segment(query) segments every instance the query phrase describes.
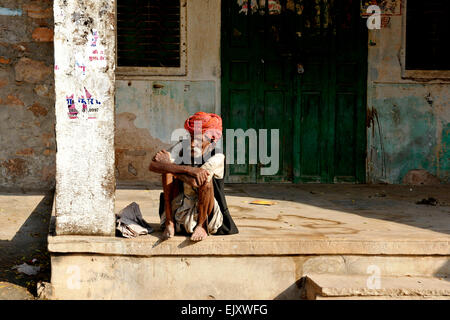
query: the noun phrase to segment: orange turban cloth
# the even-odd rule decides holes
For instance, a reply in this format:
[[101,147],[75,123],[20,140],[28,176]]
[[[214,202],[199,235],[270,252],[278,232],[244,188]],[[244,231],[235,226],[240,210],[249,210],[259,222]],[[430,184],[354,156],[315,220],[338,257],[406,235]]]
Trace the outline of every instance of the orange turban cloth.
[[[201,126],[201,133],[206,135],[208,139],[216,141],[220,139],[222,135],[222,121],[221,117],[213,113],[198,112],[191,116],[185,121],[184,128],[192,134],[194,134],[194,130],[195,122],[200,122]],[[199,124],[196,125],[199,126]]]

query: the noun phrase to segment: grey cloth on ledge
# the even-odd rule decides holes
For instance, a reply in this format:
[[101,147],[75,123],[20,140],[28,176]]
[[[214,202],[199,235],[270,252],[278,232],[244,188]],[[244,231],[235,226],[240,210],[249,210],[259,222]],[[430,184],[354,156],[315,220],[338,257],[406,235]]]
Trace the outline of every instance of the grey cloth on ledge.
[[121,233],[123,237],[129,238],[133,238],[141,235],[145,235],[154,232],[153,228],[143,219],[138,203],[133,202],[119,212],[116,216],[116,222],[117,226],[116,229]]

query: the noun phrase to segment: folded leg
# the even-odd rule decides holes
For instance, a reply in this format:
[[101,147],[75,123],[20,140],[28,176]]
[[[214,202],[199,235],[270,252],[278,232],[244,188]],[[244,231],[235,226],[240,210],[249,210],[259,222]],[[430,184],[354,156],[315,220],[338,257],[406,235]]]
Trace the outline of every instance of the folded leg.
[[191,237],[191,241],[200,241],[204,239],[208,236],[207,229],[206,220],[207,222],[207,216],[213,212],[214,204],[214,188],[211,180],[202,186],[198,188],[198,206],[197,204],[198,212],[198,218],[197,225]]
[[166,239],[170,238],[174,236],[175,232],[174,222],[172,214],[172,207],[171,203],[174,198],[178,193],[178,185],[177,181],[173,175],[167,173],[162,175],[162,181],[164,196],[164,204],[166,219],[165,224],[165,228],[163,234],[163,238]]

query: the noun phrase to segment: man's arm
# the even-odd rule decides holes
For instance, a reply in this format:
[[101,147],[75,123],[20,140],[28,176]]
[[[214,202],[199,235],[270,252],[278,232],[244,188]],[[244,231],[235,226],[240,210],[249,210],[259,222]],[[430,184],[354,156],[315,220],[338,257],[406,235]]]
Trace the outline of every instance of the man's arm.
[[206,178],[205,181],[203,184],[199,184],[196,179],[196,178],[187,174],[178,174],[180,175],[175,175],[175,178],[193,187],[198,188],[208,181],[207,180]]
[[170,153],[165,150],[162,150],[157,153],[152,160],[150,165],[149,170],[157,173],[166,174],[172,174],[179,179],[195,187],[201,186],[206,182],[209,175],[208,171],[201,168],[175,164],[171,162]]

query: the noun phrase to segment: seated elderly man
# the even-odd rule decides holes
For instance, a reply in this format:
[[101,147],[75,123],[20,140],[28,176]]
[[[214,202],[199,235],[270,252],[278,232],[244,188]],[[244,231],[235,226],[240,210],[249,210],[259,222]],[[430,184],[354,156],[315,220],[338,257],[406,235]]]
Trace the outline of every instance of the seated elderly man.
[[[224,183],[225,157],[222,153],[216,152],[216,144],[222,135],[222,119],[218,115],[199,112],[186,119],[184,127],[190,134],[190,141],[184,149],[182,140],[167,150],[162,150],[157,153],[150,164],[149,170],[162,174],[163,193],[161,197],[160,211],[161,223],[164,239],[173,237],[176,232],[184,232],[191,235],[191,241],[200,241],[204,239],[210,234],[222,235],[239,233],[237,228],[229,213],[224,193]],[[187,156],[182,153],[186,149]]]

